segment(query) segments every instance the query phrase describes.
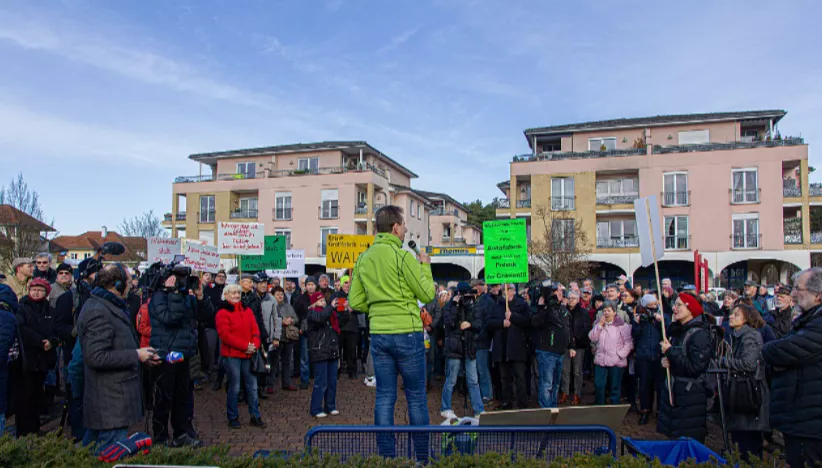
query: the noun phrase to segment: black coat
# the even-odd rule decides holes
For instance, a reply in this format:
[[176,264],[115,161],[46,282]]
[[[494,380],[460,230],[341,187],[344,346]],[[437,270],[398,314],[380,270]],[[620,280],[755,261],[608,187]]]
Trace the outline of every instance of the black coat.
[[532,332],[534,336],[534,342],[536,349],[562,355],[570,348],[574,348],[574,342],[571,332],[571,315],[567,308],[559,303],[551,305],[538,305],[536,313],[531,318]]
[[683,326],[678,322],[672,323],[668,331],[668,336],[672,346],[664,356],[669,360],[673,383],[673,392],[674,406],[669,402],[667,382],[662,391],[662,402],[658,417],[657,431],[670,438],[691,437],[700,442],[704,443],[707,432],[707,395],[705,381],[705,372],[709,366],[712,353],[711,337],[708,325],[700,315]]
[[261,340],[262,343],[269,343],[269,338],[268,333],[264,325],[264,319],[263,321],[261,298],[253,289],[252,291],[242,293],[242,304],[251,310],[254,315],[260,330]]
[[589,334],[592,328],[589,310],[581,307],[578,303],[574,308],[570,309],[572,334],[574,342],[574,347],[578,349],[586,349],[590,347],[590,341]]
[[493,315],[498,312],[500,306],[499,297],[495,296],[490,293],[485,293],[477,301],[474,307],[475,312],[483,323],[482,330],[476,336],[476,349],[490,349],[493,337],[493,333],[488,329],[488,322]]
[[771,327],[774,333],[776,338],[782,338],[790,332],[792,325],[792,308],[790,307],[780,310],[775,308],[771,313],[774,319],[774,323]]
[[512,314],[510,319],[511,327],[504,328],[505,312],[504,303],[491,317],[488,324],[488,328],[493,334],[493,349],[492,354],[493,362],[511,361],[516,362],[528,362],[531,321],[530,323],[531,310],[521,297],[517,296],[509,303],[509,308]]
[[57,273],[55,269],[51,268],[44,272],[40,271],[36,266],[34,269],[33,278],[42,278],[47,280],[51,284],[56,283]]
[[[475,306],[464,306],[451,301],[445,306],[443,316],[443,322],[445,330],[445,336],[444,347],[447,359],[463,359],[476,360],[477,338],[483,329],[483,321],[479,311],[477,311]],[[460,326],[462,322],[469,322],[472,326],[462,331]]]
[[213,307],[208,299],[198,301],[191,295],[159,291],[154,293],[149,304],[149,313],[152,330],[150,340],[151,347],[157,350],[161,357],[165,357],[166,353],[172,351],[182,352],[185,358],[191,358],[198,350],[197,319],[202,314],[213,313]]
[[[346,312],[336,312],[330,303],[329,300],[327,306],[321,311],[309,311],[307,319],[308,337],[308,350],[310,363],[328,360],[335,360],[339,358],[339,334],[332,328],[331,321],[332,315],[336,313],[338,318],[340,327],[344,326],[350,318],[350,314]],[[338,292],[333,297],[345,297],[344,293]]]
[[[19,300],[19,307],[17,315],[17,322],[21,345],[21,350],[23,361],[23,369],[28,372],[47,372],[53,369],[57,361],[56,347],[58,342],[58,338],[55,329],[55,317],[47,299],[37,302],[31,300],[27,295]],[[43,340],[49,340],[51,347],[49,351],[44,350]]]
[[764,361],[772,367],[770,421],[772,427],[785,434],[815,439],[822,439],[822,306],[817,306],[801,315],[794,323],[792,330],[781,339],[765,344],[762,354]]
[[220,305],[223,301],[222,296],[225,285],[221,285],[214,283],[213,285],[204,287],[204,294],[211,302],[215,311],[215,315],[209,320],[205,320],[202,325],[206,328],[216,329],[216,313],[219,309]]
[[[640,359],[654,361],[659,361],[661,358],[660,342],[662,341],[662,324],[656,321],[652,315],[663,312],[659,309],[652,311],[640,307],[635,311],[640,314],[640,324],[634,320],[631,322],[632,330],[632,337],[634,341],[635,358]],[[671,316],[663,313],[665,326],[669,326],[671,322]]]

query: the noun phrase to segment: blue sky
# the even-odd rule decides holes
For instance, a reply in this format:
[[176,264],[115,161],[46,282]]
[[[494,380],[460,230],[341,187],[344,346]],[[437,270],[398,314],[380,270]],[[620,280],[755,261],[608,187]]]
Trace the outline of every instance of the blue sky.
[[578,121],[675,113],[784,108],[790,112],[781,125],[782,134],[802,135],[810,145],[813,166],[816,144],[822,144],[822,35],[818,21],[822,6],[812,0],[778,3],[755,0],[721,2],[581,1],[577,2],[437,0],[389,1],[323,0],[265,1],[64,1],[6,0],[0,3],[0,150],[4,183],[19,171],[40,192],[45,211],[62,233],[73,234],[107,225],[111,230],[124,218],[152,209],[161,214],[170,210],[173,177],[197,174],[198,166],[186,158],[192,153],[321,140],[365,140],[421,175],[414,187],[446,192],[461,200],[490,200],[499,194],[494,183],[507,178],[510,156],[528,151],[522,129]]

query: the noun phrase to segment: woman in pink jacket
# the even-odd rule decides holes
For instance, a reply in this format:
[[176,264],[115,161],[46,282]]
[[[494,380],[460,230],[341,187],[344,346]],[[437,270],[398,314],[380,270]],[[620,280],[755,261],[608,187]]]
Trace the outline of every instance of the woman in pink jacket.
[[623,372],[627,365],[627,358],[633,348],[633,343],[631,333],[631,325],[626,323],[616,315],[617,304],[612,301],[606,301],[603,307],[603,315],[599,321],[589,333],[589,338],[596,346],[594,362],[595,366],[594,378],[595,384],[595,404],[600,405],[605,404],[605,397],[606,383],[610,396],[610,404],[620,404],[620,390]]

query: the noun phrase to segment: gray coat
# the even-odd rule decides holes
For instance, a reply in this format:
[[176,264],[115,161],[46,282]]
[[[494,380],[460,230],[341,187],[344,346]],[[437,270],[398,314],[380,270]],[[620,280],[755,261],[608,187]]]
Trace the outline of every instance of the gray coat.
[[84,424],[88,429],[99,430],[108,430],[128,427],[141,420],[143,416],[137,335],[124,311],[111,302],[93,294],[85,303],[78,320],[78,337],[83,355],[85,379],[83,397],[83,406]]
[[[751,372],[755,373],[762,395],[763,402],[758,415],[729,413],[727,427],[728,431],[766,431],[770,429],[769,424],[770,397],[768,385],[765,379],[765,373],[761,361],[761,351],[763,347],[762,337],[758,330],[751,328],[748,324],[732,332],[732,356],[724,357],[720,362],[720,367],[728,369],[732,371]],[[724,398],[730,398],[727,394]]]
[[261,306],[262,320],[266,333],[270,340],[279,340],[281,335],[282,323],[282,316],[277,311],[275,306],[276,301],[271,294],[266,293],[261,299]]
[[276,305],[277,314],[279,317],[279,327],[276,333],[276,339],[282,341],[286,341],[286,334],[283,329],[282,322],[283,318],[292,318],[294,322],[293,324],[298,330],[300,327],[300,320],[293,307],[286,302]]

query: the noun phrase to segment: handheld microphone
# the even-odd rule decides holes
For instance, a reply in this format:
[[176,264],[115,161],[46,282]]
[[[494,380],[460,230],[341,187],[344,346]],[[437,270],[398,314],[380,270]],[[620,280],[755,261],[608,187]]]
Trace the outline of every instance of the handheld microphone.
[[415,241],[413,240],[409,240],[408,243],[409,248],[411,248],[419,257],[420,253],[420,250]]

